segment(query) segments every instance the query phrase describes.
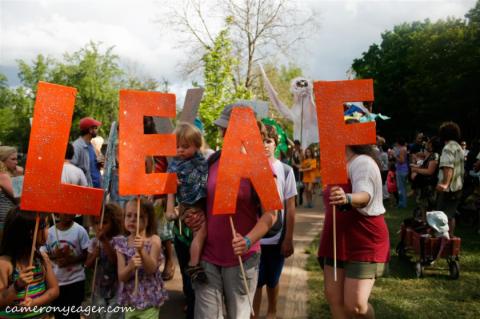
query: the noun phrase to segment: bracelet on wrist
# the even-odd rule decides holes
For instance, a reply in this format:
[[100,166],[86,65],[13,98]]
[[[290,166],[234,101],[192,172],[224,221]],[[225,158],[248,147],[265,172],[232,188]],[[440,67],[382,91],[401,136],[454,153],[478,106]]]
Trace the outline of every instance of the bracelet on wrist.
[[247,247],[247,251],[250,250],[252,244],[250,239],[246,236],[244,236],[244,238],[246,242]]
[[347,205],[351,205],[352,203],[352,194],[348,193],[349,194],[346,194]]

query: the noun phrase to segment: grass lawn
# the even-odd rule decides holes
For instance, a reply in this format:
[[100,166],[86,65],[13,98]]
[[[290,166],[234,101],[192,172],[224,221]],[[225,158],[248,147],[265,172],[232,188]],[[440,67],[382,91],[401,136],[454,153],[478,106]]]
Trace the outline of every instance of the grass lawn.
[[[386,219],[390,233],[391,249],[390,272],[389,276],[378,280],[375,284],[370,300],[375,309],[377,318],[399,319],[410,318],[480,318],[480,236],[474,228],[461,225],[457,226],[456,235],[462,238],[462,244],[460,256],[460,277],[457,281],[449,279],[448,265],[444,259],[437,261],[434,269],[426,268],[424,278],[416,279],[413,261],[398,258],[395,253],[395,247],[399,240],[398,230],[403,219],[410,217],[412,209],[387,209]],[[323,294],[323,274],[316,260],[316,253],[319,240],[315,240],[309,249],[310,256],[306,266],[309,273],[309,318],[330,318],[329,309]]]

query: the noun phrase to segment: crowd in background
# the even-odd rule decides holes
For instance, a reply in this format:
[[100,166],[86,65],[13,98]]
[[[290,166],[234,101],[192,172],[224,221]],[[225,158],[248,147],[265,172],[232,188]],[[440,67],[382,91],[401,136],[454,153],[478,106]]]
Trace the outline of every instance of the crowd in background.
[[[318,144],[302,150],[300,141],[294,141],[278,160],[274,155],[278,140],[275,128],[259,124],[267,156],[277,183],[278,191],[286,209],[279,212],[259,212],[259,202],[250,183],[242,181],[234,219],[238,234],[232,238],[230,227],[220,230],[227,221],[217,216],[212,219],[213,192],[215,188],[220,152],[203,147],[201,131],[189,124],[176,127],[178,157],[173,160],[162,157],[146,158],[146,172],[176,172],[180,179],[179,192],[171,197],[161,196],[136,198],[119,196],[118,191],[118,162],[113,169],[110,203],[105,206],[105,217],[101,226],[99,218],[85,219],[62,213],[55,217],[43,215],[37,242],[38,249],[32,267],[28,261],[31,237],[35,224],[34,215],[19,210],[19,196],[15,191],[14,179],[24,173],[18,163],[18,154],[14,147],[0,145],[0,236],[3,240],[0,249],[0,291],[4,297],[0,305],[0,316],[6,316],[5,307],[12,304],[29,305],[80,305],[85,301],[86,281],[85,268],[98,268],[94,281],[93,305],[126,305],[135,307],[135,312],[108,314],[109,318],[158,318],[158,308],[168,299],[164,283],[174,275],[174,248],[181,269],[186,305],[186,318],[212,318],[225,307],[230,318],[248,318],[250,314],[249,298],[254,299],[254,306],[258,313],[264,285],[269,299],[268,314],[274,319],[278,292],[278,284],[285,258],[293,254],[293,235],[295,207],[313,208],[315,194],[323,195],[329,222],[330,205],[349,205],[350,209],[371,217],[384,215],[383,200],[399,208],[407,208],[409,199],[415,198],[414,218],[425,221],[426,211],[441,210],[448,214],[451,236],[458,217],[478,224],[480,208],[480,144],[475,140],[469,146],[461,138],[460,128],[453,121],[440,125],[438,136],[427,137],[420,132],[409,145],[402,137],[390,145],[382,136],[377,136],[377,144],[371,149],[347,147],[347,158],[351,185],[322,190]],[[61,182],[92,187],[102,187],[102,170],[105,160],[100,147],[93,146],[101,123],[92,118],[83,118],[79,124],[80,137],[67,146]],[[326,294],[333,313],[351,308],[336,301],[338,291],[330,280],[331,261],[328,249],[321,247],[320,260],[326,275]],[[228,105],[215,123],[224,136],[233,105]],[[242,256],[250,291],[243,291],[237,256]],[[358,174],[359,167],[371,172],[372,185],[366,185]],[[145,134],[155,134],[152,117],[145,117]],[[388,263],[388,255],[374,261],[382,265]],[[138,203],[141,217],[137,226],[136,215]],[[383,219],[377,221],[380,232],[384,229]],[[371,312],[371,306],[365,305],[365,314]],[[347,279],[350,266],[346,264],[345,273]],[[283,223],[272,233],[280,219]],[[381,249],[388,247],[388,242],[383,242]],[[69,318],[80,317],[70,314]]]

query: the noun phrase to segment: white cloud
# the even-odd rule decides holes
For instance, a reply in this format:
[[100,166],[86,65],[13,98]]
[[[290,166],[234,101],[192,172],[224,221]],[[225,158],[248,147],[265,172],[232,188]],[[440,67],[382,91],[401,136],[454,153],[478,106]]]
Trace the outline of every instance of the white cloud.
[[[181,100],[191,81],[182,79],[177,67],[178,63],[186,59],[186,50],[177,48],[179,35],[154,21],[165,16],[168,1],[144,0],[140,1],[112,0],[40,0],[18,1],[0,0],[0,72],[8,70],[10,75],[16,59],[30,60],[40,53],[58,58],[64,53],[78,50],[91,40],[103,42],[105,47],[115,46],[114,52],[121,57],[122,65],[134,68],[144,75],[160,80],[166,77],[172,84],[173,91],[178,94],[177,100]],[[355,57],[359,57],[372,43],[380,41],[381,33],[399,23],[429,18],[433,20],[450,16],[463,17],[467,10],[475,5],[475,0],[448,1],[444,0],[420,1],[409,0],[397,1],[369,1],[357,0],[335,1],[320,1],[310,0],[310,4],[321,13],[321,29],[307,45],[309,50],[295,54],[306,75],[316,79],[325,79],[330,80],[346,78],[346,72]]]

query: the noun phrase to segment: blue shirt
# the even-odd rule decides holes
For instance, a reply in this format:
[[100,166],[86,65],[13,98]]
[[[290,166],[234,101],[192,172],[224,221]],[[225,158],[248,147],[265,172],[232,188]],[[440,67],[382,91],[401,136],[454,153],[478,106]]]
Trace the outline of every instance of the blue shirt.
[[101,182],[101,176],[100,172],[98,168],[98,163],[96,159],[96,155],[92,144],[88,144],[88,150],[90,159],[89,164],[90,168],[90,172],[92,180],[93,187],[97,188],[101,188],[102,187]]
[[177,177],[180,182],[177,189],[177,199],[179,203],[192,205],[201,199],[206,197],[206,186],[208,175],[208,164],[204,157],[199,153],[197,152],[193,157],[185,160],[178,158],[174,158],[169,165],[167,171],[170,173],[176,173]]

